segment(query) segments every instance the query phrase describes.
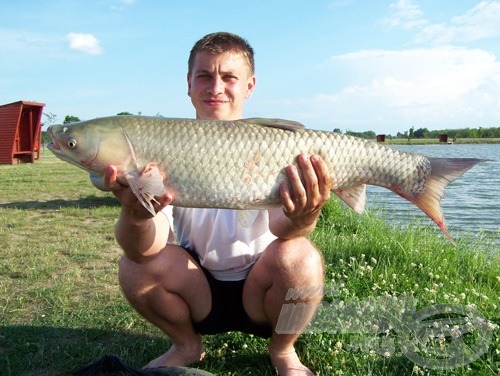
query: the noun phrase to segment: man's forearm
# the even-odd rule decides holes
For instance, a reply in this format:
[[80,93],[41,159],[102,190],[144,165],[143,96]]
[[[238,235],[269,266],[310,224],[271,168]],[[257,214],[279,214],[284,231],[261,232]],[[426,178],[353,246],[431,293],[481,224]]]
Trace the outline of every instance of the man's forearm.
[[299,237],[307,237],[315,228],[319,214],[309,216],[306,222],[293,221],[283,214],[283,207],[278,207],[269,210],[270,218],[270,230],[275,236],[281,239],[291,239]]
[[138,263],[143,263],[155,257],[164,247],[167,242],[169,234],[169,225],[168,221],[164,215],[160,213],[153,218],[145,219],[136,219],[127,208],[122,208],[120,216],[115,228],[115,233],[116,239],[128,257],[132,260]]

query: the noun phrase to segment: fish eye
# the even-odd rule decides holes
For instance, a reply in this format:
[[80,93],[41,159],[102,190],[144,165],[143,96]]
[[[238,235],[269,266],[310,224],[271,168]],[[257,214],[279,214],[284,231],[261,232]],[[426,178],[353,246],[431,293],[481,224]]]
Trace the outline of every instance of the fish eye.
[[73,149],[74,148],[76,147],[77,143],[78,142],[74,139],[70,139],[68,142],[68,147]]
[[64,134],[68,132],[68,127],[63,127],[62,131]]

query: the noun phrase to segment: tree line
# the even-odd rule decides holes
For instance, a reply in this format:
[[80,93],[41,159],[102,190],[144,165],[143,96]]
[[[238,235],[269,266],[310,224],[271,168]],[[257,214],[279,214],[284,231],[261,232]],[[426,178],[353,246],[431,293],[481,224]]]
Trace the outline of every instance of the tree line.
[[[430,130],[426,128],[422,128],[416,129],[413,127],[408,130],[403,132],[398,132],[395,136],[386,134],[386,138],[419,139],[438,139],[440,135],[446,135],[450,138],[457,138],[455,139],[464,138],[500,138],[500,127],[482,128],[484,127],[474,128],[446,129],[438,130]],[[377,135],[374,131],[355,132],[348,129],[345,134],[367,139],[376,139]],[[343,133],[338,127],[334,132]]]
[[[421,139],[437,139],[441,135],[445,134],[450,138],[460,139],[475,138],[500,138],[500,127],[482,128],[484,127],[474,128],[444,129],[440,130],[430,130],[426,128],[419,128],[411,127],[410,129],[403,132],[399,132],[394,136],[386,133],[386,138]],[[366,139],[373,140],[377,138],[377,134],[373,131],[368,131],[358,132],[347,130],[345,134]],[[44,125],[48,125],[55,124],[57,116],[51,113],[44,113],[45,118]],[[62,124],[67,124],[82,121],[76,116],[66,115]],[[126,111],[116,114],[119,115],[133,115],[132,113]],[[42,132],[43,139],[47,138],[47,140],[42,142],[45,143],[49,141],[46,132]],[[339,133],[344,133],[338,127],[332,131]],[[156,116],[161,116],[163,115],[157,114]]]

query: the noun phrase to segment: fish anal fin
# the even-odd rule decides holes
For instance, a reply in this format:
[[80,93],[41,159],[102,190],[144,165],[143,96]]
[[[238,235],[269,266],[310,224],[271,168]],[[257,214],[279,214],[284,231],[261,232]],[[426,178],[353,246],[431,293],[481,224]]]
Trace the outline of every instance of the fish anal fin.
[[363,213],[365,208],[366,200],[366,186],[365,184],[357,186],[344,190],[332,191],[352,209],[359,214]]
[[289,120],[274,118],[268,119],[270,118],[249,118],[241,120],[242,121],[266,127],[269,127],[281,129],[289,131],[297,131],[304,130],[305,126],[298,122]]
[[137,198],[142,204],[152,215],[156,215],[153,205],[150,201],[156,201],[154,197],[157,196],[162,196],[165,192],[164,179],[156,164],[151,163],[146,166],[141,173],[133,172],[127,174],[125,178],[131,189]]

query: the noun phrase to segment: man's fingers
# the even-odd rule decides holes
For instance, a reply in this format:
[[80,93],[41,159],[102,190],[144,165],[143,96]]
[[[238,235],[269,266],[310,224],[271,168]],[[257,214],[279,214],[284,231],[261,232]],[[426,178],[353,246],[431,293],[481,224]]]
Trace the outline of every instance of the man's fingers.
[[117,170],[115,166],[109,165],[106,169],[104,177],[104,181],[106,188],[110,189],[112,190],[117,188],[116,186]]
[[311,162],[316,174],[318,184],[318,188],[321,196],[328,198],[330,197],[330,192],[332,188],[332,182],[328,168],[326,164],[320,156],[316,155],[311,157]]

